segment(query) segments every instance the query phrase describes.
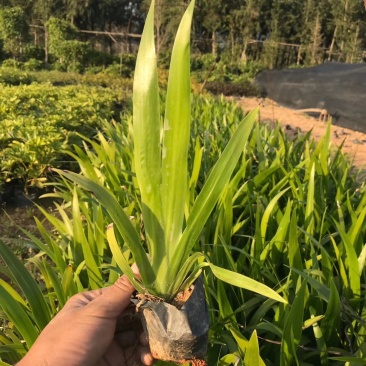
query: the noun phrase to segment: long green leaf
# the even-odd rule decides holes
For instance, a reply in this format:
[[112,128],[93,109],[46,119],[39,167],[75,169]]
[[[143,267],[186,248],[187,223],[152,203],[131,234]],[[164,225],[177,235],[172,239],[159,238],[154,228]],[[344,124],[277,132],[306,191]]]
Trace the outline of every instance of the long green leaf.
[[339,224],[335,223],[337,227],[339,233],[341,237],[346,250],[346,256],[347,254],[346,262],[348,269],[348,274],[350,289],[352,292],[353,296],[360,297],[361,293],[361,279],[360,281],[361,274],[359,270],[359,264],[357,255],[354,248],[349,235],[345,233]]
[[0,285],[20,304],[25,307],[27,307],[27,304],[14,288],[8,283],[0,278]]
[[307,286],[307,280],[305,279],[302,283],[300,288],[297,292],[295,298],[285,322],[281,347],[281,361],[280,365],[283,366],[291,365],[294,358],[297,359],[296,352],[299,345],[302,333],[303,321],[304,310],[305,294]]
[[62,308],[65,305],[66,301],[66,295],[64,291],[63,290],[62,284],[58,275],[58,274],[54,268],[50,266],[46,259],[43,259],[42,262],[45,270],[51,282],[57,297],[58,302]]
[[[258,114],[257,109],[249,114],[240,124],[217,162],[211,172],[205,184],[195,202],[187,222],[187,226],[177,247],[174,254],[174,258],[171,263],[172,266],[180,267],[181,263],[187,258],[191,250],[198,238],[206,222],[231,175],[243,150]],[[173,273],[177,268],[172,268]]]
[[[295,210],[292,213],[289,232],[288,249],[289,263],[291,267],[295,268],[300,271],[303,271],[303,267],[298,237],[297,230],[297,215]],[[292,271],[291,275],[294,283],[296,284],[299,276],[295,271]]]
[[89,280],[89,285],[91,289],[99,289],[103,283],[101,270],[98,266],[95,257],[97,257],[97,253],[92,253],[91,247],[86,236],[83,228],[81,215],[80,212],[79,199],[76,190],[74,190],[73,195],[72,207],[73,219],[73,234],[74,246],[81,246],[88,276]]
[[304,272],[299,270],[295,268],[291,268],[291,270],[301,276],[305,279],[306,279],[308,284],[314,289],[318,292],[319,297],[326,302],[328,302],[330,297],[330,292],[329,288],[324,285],[320,282],[314,278],[310,276],[312,272],[311,270],[307,270]]
[[228,283],[235,286],[257,293],[261,295],[275,300],[284,303],[288,303],[280,295],[269,287],[241,274],[230,271],[216,266],[210,263],[209,266],[213,273],[218,279]]
[[142,246],[137,232],[124,211],[116,199],[107,189],[88,178],[82,176],[75,173],[55,170],[60,174],[66,177],[82,187],[84,189],[92,192],[107,211],[121,235],[130,249],[139,268],[144,268],[144,271],[142,271],[141,276],[146,285],[154,283],[155,277],[145,251]]
[[357,250],[359,246],[358,247],[357,243],[363,244],[363,239],[359,240],[359,237],[363,229],[366,215],[366,206],[359,214],[356,221],[353,223],[347,234],[350,236],[350,240],[357,253]]
[[182,232],[187,186],[188,175],[187,171],[190,130],[190,114],[191,110],[190,103],[190,33],[195,1],[192,0],[185,13],[180,23],[175,40],[172,52],[169,75],[164,123],[163,149],[162,156],[162,182],[161,191],[165,224],[165,235],[168,253],[170,246],[177,244]]
[[310,305],[309,309],[311,316],[311,318],[304,322],[304,327],[303,329],[311,324],[316,341],[319,352],[320,362],[322,366],[328,366],[328,359],[327,348],[325,340],[321,329],[319,325],[319,319],[320,321],[323,317],[322,315],[316,316],[316,310],[311,306]]
[[162,178],[161,172],[160,121],[159,92],[158,87],[157,66],[154,39],[154,9],[155,1],[153,0],[146,20],[137,58],[134,78],[133,95],[133,119],[134,141],[134,156],[135,168],[138,184],[141,192],[143,219],[149,247],[149,252],[153,265],[160,265],[160,262],[165,255],[164,220],[163,216],[160,189]]
[[327,343],[331,344],[330,339],[335,336],[338,334],[333,330],[336,330],[340,321],[339,317],[341,304],[339,295],[336,287],[332,278],[329,280],[330,290],[330,295],[326,311],[324,315],[324,318],[321,323],[321,327],[322,333]]
[[50,309],[47,304],[39,287],[34,279],[25,267],[24,265],[10,249],[7,245],[0,240],[0,251],[1,255],[22,291],[32,311],[34,319],[40,330],[41,330],[51,321],[51,314]]
[[360,275],[365,267],[366,257],[366,244],[365,244],[358,258],[359,268]]
[[258,366],[262,366],[260,365],[264,364],[260,357],[259,347],[257,334],[256,329],[252,334],[250,339],[245,353],[244,362],[245,365]]
[[0,286],[0,306],[3,310],[11,322],[16,325],[17,329],[20,333],[26,342],[28,347],[31,347],[39,335],[39,331],[27,314],[25,310],[2,286]]
[[286,189],[285,189],[279,193],[270,201],[263,214],[260,227],[261,227],[261,230],[260,230],[263,243],[265,242],[269,219],[272,212],[278,201],[282,196],[285,193],[290,189],[288,188]]
[[113,258],[118,266],[122,271],[126,275],[130,281],[140,293],[145,293],[145,290],[136,279],[136,278],[128,262],[128,260],[125,256],[122,249],[116,239],[114,231],[113,224],[112,224],[107,227],[107,238],[111,251],[113,255]]
[[77,286],[74,279],[74,270],[72,266],[68,265],[65,270],[63,274],[62,281],[62,289],[64,293],[66,298],[69,298],[77,293]]
[[[315,193],[315,164],[312,164],[311,167],[308,187],[307,198],[305,214],[305,225],[307,233],[312,236],[314,233],[315,220],[314,215]],[[309,241],[309,236],[306,236],[304,240]]]
[[235,316],[223,284],[221,281],[218,281],[217,286],[217,300],[219,308],[220,317],[225,319],[225,327],[229,330],[231,326],[232,327],[239,331],[239,328],[235,318]]

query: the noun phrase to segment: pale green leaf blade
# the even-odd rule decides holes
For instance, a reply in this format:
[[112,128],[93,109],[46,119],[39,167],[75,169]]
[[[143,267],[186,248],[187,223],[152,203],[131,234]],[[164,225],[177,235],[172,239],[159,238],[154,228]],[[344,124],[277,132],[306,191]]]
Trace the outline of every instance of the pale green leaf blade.
[[224,285],[221,281],[218,281],[216,290],[217,292],[217,300],[219,308],[220,316],[221,318],[225,319],[225,327],[229,330],[231,326],[232,327],[239,331],[239,328],[236,321],[234,313],[229,300],[226,293]]
[[340,322],[339,316],[341,309],[340,310],[341,305],[341,301],[336,287],[333,280],[331,278],[330,283],[330,294],[329,299],[324,317],[321,323],[321,327],[322,333],[327,343],[335,333],[336,334],[335,330]]
[[330,153],[331,141],[330,136],[331,138],[331,121],[328,122],[328,123],[326,132],[319,143],[317,148],[315,154],[320,156],[320,162],[322,169],[324,175],[327,176],[329,175],[329,161],[328,163]]
[[[315,164],[312,164],[310,172],[309,182],[308,185],[307,200],[306,204],[305,221],[305,226],[306,230],[309,235],[313,235],[314,233],[314,229],[315,221],[314,217],[315,191]],[[309,241],[309,236],[306,236],[306,240]]]
[[357,220],[351,227],[348,233],[347,233],[350,237],[350,242],[352,243],[356,243],[359,236],[362,231],[364,222],[365,222],[366,212],[366,207],[365,207],[358,216],[357,219]]
[[128,278],[135,288],[141,293],[145,293],[145,288],[144,290],[136,279],[134,274],[128,262],[123,253],[121,248],[116,239],[114,231],[113,224],[112,224],[107,227],[107,239],[114,259],[117,265]]
[[290,189],[288,188],[280,192],[271,200],[266,208],[261,221],[261,233],[262,241],[265,242],[267,229],[270,216],[278,201],[284,193],[285,193]]
[[190,33],[195,1],[193,0],[188,7],[180,23],[173,47],[169,73],[167,92],[166,107],[164,121],[164,129],[162,159],[162,180],[161,193],[165,226],[166,231],[165,235],[168,251],[170,246],[177,244],[182,232],[188,178],[187,167],[188,154],[190,131],[190,115],[191,111],[190,98]]
[[82,247],[83,256],[84,258],[89,281],[89,285],[91,289],[98,289],[102,286],[103,282],[101,270],[98,266],[94,255],[97,255],[97,253],[92,253],[91,247],[86,236],[83,228],[82,219],[80,212],[79,199],[77,192],[74,189],[73,196],[72,206],[73,220],[73,230],[74,234],[73,236],[74,244],[75,248],[77,245]]
[[310,318],[304,321],[303,329],[306,329],[312,326],[317,323],[324,318],[324,315],[319,315],[317,316],[313,316]]
[[69,298],[77,293],[77,286],[74,280],[74,271],[72,266],[68,265],[65,270],[62,277],[62,289],[64,293],[66,298]]
[[18,330],[26,342],[28,347],[32,346],[39,334],[38,330],[34,324],[28,316],[25,310],[2,286],[0,286],[0,307],[4,311],[11,322],[16,325]]
[[288,303],[280,295],[269,287],[250,278],[241,274],[230,271],[216,266],[210,263],[209,266],[215,276],[220,280],[226,282],[230,284],[256,293],[269,298],[283,303]]
[[133,96],[133,120],[134,142],[134,159],[136,175],[141,194],[143,217],[151,259],[153,264],[159,265],[162,258],[165,254],[164,233],[164,224],[161,203],[160,189],[161,181],[161,158],[160,135],[161,126],[160,119],[159,94],[158,86],[157,67],[154,39],[154,7],[155,1],[152,1],[148,15],[146,20],[137,58],[134,77]]
[[[294,210],[292,213],[289,231],[288,248],[288,254],[290,267],[295,268],[300,271],[304,270],[303,269],[302,259],[300,250],[300,246],[297,231],[297,214]],[[297,283],[298,276],[299,276],[296,272],[292,271],[291,275],[293,280],[293,283]]]
[[281,366],[286,366],[292,364],[293,359],[296,358],[296,350],[299,345],[302,333],[303,323],[304,310],[305,294],[307,287],[307,280],[305,279],[302,283],[300,288],[297,292],[289,313],[286,319],[284,327],[281,348]]
[[345,233],[341,226],[337,223],[335,223],[342,240],[345,247],[347,256],[346,261],[348,272],[348,276],[350,289],[355,297],[361,296],[361,274],[359,270],[359,264],[357,255],[352,243],[349,234]]
[[219,359],[218,366],[225,366],[234,364],[234,365],[239,363],[240,359],[238,356],[239,355],[232,354],[228,354]]
[[263,250],[260,255],[260,260],[263,264],[270,252],[272,254],[272,261],[274,260],[275,254],[273,250],[274,246],[276,247],[278,252],[282,252],[282,248],[286,238],[289,226],[292,205],[291,201],[288,201],[285,212],[281,220],[278,225],[276,233],[268,243],[267,241]]
[[193,191],[196,187],[198,181],[200,169],[201,169],[203,151],[203,147],[201,147],[199,138],[196,139],[195,147],[195,151],[193,165],[189,183],[190,189]]
[[174,259],[171,264],[173,266],[179,266],[187,257],[199,236],[206,222],[231,175],[234,170],[236,165],[243,150],[258,114],[257,109],[248,115],[240,124],[215,165],[212,170],[205,184],[195,202],[187,221],[187,225],[177,248],[174,254]]
[[93,193],[106,210],[123,238],[130,249],[139,268],[144,268],[144,271],[140,274],[145,284],[150,284],[154,282],[155,277],[145,251],[142,246],[137,232],[124,211],[116,199],[106,188],[87,178],[72,172],[65,172],[58,170],[54,170],[66,177],[82,187],[84,189]]
[[24,295],[33,313],[36,323],[41,331],[48,324],[51,319],[51,313],[49,308],[37,283],[20,260],[17,257],[6,244],[0,241],[0,250],[1,256],[7,265]]
[[66,302],[66,295],[64,291],[63,290],[62,284],[59,277],[57,272],[59,272],[57,268],[57,270],[50,266],[46,259],[43,259],[43,264],[52,284],[57,297],[57,299],[60,305],[60,308],[64,306]]
[[311,305],[309,308],[311,316],[311,318],[304,322],[304,329],[309,325],[311,324],[314,335],[319,353],[320,360],[320,364],[324,366],[328,366],[328,352],[326,343],[320,327],[319,322],[323,317],[323,315],[320,315],[316,316],[316,311]]
[[263,363],[263,361],[261,362],[258,339],[256,330],[254,330],[249,341],[245,354],[244,363],[246,365],[257,366],[261,366]]
[[365,244],[358,258],[359,268],[359,273],[363,273],[362,272],[365,267],[366,257],[366,244]]
[[14,288],[8,283],[0,278],[0,285],[20,304],[25,307],[27,307],[27,304]]

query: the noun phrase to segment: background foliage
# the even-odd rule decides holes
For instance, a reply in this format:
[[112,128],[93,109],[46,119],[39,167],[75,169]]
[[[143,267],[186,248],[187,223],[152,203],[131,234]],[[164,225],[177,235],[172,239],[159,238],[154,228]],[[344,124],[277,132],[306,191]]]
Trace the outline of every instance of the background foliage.
[[[208,272],[205,276],[206,294],[209,303],[211,323],[208,363],[221,365],[252,365],[253,359],[260,365],[340,365],[348,361],[355,364],[365,362],[366,315],[365,310],[365,282],[366,188],[362,179],[339,150],[330,148],[330,129],[319,143],[314,143],[309,134],[289,140],[280,129],[257,124],[230,182],[224,190],[207,226],[201,234],[197,249],[204,252],[213,264],[230,269],[267,284],[288,300],[288,305],[278,303],[242,289],[223,284]],[[41,209],[53,229],[46,229],[46,222],[36,219],[38,235],[28,234],[30,243],[39,253],[25,262],[29,272],[10,250],[1,243],[1,254],[6,266],[1,264],[0,296],[2,326],[0,330],[0,356],[4,364],[16,362],[27,350],[43,327],[73,293],[111,284],[119,274],[106,240],[105,228],[110,219],[92,194],[84,192],[61,178],[54,186],[57,192],[47,195],[57,199],[57,215],[52,215]],[[127,113],[120,123],[103,123],[95,140],[85,139],[87,145],[73,154],[83,175],[101,183],[110,190],[123,207],[136,227],[141,226],[141,210],[133,167],[131,116]],[[189,153],[190,177],[186,205],[192,205],[207,175],[243,116],[235,105],[221,100],[194,97],[191,142]],[[131,258],[129,250],[122,245],[123,254]]]
[[[196,53],[226,56],[233,60],[243,62],[258,61],[267,68],[288,66],[293,64],[304,65],[313,65],[327,61],[361,62],[365,57],[366,39],[365,9],[362,1],[342,0],[308,0],[304,1],[296,0],[243,1],[225,0],[199,0],[196,4],[193,44]],[[112,54],[136,53],[149,1],[143,0],[106,0],[102,1],[92,0],[55,1],[37,0],[3,0],[1,4],[3,9],[0,14],[1,34],[5,53],[2,57],[28,58],[24,42],[44,51],[37,54],[47,64],[61,59],[61,64],[65,63],[66,48],[82,51],[84,66],[93,64],[96,60],[95,55],[100,52]],[[171,45],[178,22],[187,4],[187,0],[157,0],[155,18],[157,51],[162,59]],[[68,30],[69,37],[63,37],[55,49],[54,35],[56,22],[64,31]],[[98,34],[78,33],[79,29],[89,31],[110,32],[110,34]],[[86,55],[86,41],[94,51]],[[108,58],[105,57],[99,65],[108,65]],[[78,56],[80,52],[74,52],[74,57]]]
[[0,184],[17,180],[23,182],[24,186],[33,185],[41,186],[47,176],[48,167],[55,166],[69,167],[71,158],[66,156],[65,151],[72,149],[74,145],[81,145],[80,132],[86,137],[93,137],[98,131],[101,121],[112,118],[119,118],[119,113],[122,101],[119,93],[101,88],[84,86],[72,86],[58,87],[42,84],[43,85],[5,86],[0,87]]

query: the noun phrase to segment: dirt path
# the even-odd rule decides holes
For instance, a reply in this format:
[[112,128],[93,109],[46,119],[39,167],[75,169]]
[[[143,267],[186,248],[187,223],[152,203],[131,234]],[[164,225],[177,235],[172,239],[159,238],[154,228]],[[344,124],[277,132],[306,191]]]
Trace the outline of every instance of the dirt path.
[[[300,129],[302,133],[306,133],[312,129],[312,136],[318,141],[326,132],[327,123],[319,121],[318,118],[314,118],[309,116],[281,106],[269,99],[247,98],[243,97],[238,100],[238,105],[246,111],[249,111],[259,106],[260,110],[261,121],[266,122],[268,121],[273,122],[279,121],[280,125],[285,129],[292,130]],[[345,139],[342,151],[348,154],[354,165],[360,168],[366,168],[366,134],[338,126],[333,125],[331,135],[332,143],[339,147]]]

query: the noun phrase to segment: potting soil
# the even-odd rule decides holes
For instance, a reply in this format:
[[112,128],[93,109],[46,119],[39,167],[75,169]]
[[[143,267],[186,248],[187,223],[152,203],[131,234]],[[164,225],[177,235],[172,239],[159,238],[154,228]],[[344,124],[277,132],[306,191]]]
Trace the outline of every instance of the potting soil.
[[198,360],[204,357],[207,353],[209,322],[209,314],[203,288],[203,280],[202,276],[197,279],[193,292],[180,310],[174,306],[164,302],[146,301],[141,307],[143,318],[143,326],[149,340],[150,349],[154,358],[166,361],[172,361],[178,363],[185,363],[186,361],[197,360],[196,364],[199,365]]

